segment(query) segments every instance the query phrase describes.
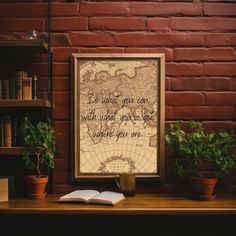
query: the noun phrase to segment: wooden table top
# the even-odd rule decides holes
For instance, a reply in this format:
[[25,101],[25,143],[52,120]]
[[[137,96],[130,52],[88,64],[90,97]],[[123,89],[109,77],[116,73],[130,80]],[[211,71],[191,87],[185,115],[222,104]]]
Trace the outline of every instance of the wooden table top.
[[189,196],[154,194],[137,194],[136,196],[127,198],[114,206],[101,205],[78,203],[62,203],[56,202],[61,195],[47,195],[46,199],[41,200],[19,199],[10,200],[7,202],[0,202],[0,215],[14,215],[21,214],[25,215],[30,214],[71,215],[95,215],[93,214],[102,215],[203,215],[236,215],[236,196],[232,195],[220,195],[213,201],[202,201],[192,200]]

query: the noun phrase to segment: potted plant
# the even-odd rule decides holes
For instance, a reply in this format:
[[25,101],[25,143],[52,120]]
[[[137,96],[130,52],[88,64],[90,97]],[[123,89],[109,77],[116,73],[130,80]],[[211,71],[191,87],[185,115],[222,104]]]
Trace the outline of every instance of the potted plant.
[[[226,131],[214,132],[207,132],[200,123],[192,121],[184,123],[180,121],[175,124],[171,124],[166,133],[166,144],[172,148],[176,153],[185,157],[184,161],[176,161],[176,174],[183,177],[190,177],[191,181],[191,187],[194,197],[201,200],[213,200],[215,197],[215,187],[218,178],[221,178],[229,173],[236,168],[236,157],[235,152],[236,148],[236,144],[232,134]],[[209,166],[210,171],[202,171],[204,166]]]
[[26,184],[29,192],[28,197],[36,199],[40,199],[45,197],[46,193],[45,194],[45,190],[48,180],[48,176],[42,173],[45,167],[54,168],[54,161],[55,139],[55,133],[49,119],[45,122],[40,121],[34,126],[27,117],[25,117],[22,128],[25,151],[23,154],[23,159],[26,166],[35,173],[25,177]]

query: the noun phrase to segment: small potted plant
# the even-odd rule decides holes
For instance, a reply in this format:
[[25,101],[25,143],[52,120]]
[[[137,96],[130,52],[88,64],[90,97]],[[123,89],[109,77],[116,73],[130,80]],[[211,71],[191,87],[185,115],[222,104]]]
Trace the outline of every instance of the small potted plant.
[[[176,169],[177,175],[184,177],[190,177],[191,181],[191,187],[194,197],[200,200],[213,200],[215,197],[215,187],[218,178],[221,178],[229,173],[236,168],[236,156],[235,152],[236,148],[236,143],[233,137],[233,135],[226,131],[216,132],[207,132],[200,123],[192,121],[185,123],[180,121],[175,124],[171,124],[166,133],[166,144],[172,148],[176,153],[181,155],[186,158],[181,162],[177,160],[176,163]],[[204,166],[209,166],[210,171],[202,171]]]
[[34,126],[27,117],[25,117],[22,128],[25,151],[23,155],[23,159],[26,166],[35,173],[25,177],[26,184],[28,189],[28,198],[39,199],[44,198],[46,194],[45,190],[48,180],[48,176],[42,173],[45,167],[54,168],[54,161],[55,139],[55,133],[49,119],[45,122],[40,121]]

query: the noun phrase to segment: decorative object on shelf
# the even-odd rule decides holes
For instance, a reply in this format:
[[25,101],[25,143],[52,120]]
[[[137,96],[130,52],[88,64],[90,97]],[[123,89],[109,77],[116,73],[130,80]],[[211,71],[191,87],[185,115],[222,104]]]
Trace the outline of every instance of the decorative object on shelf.
[[131,173],[122,173],[119,175],[119,179],[118,181],[116,177],[115,179],[116,183],[121,192],[125,195],[123,196],[135,196],[136,184],[135,174]]
[[164,75],[165,63],[164,54],[72,54],[73,69],[72,90],[72,138],[72,175],[73,180],[86,179],[91,179],[98,180],[102,178],[109,178],[114,179],[115,175],[126,172],[130,172],[135,173],[136,178],[148,178],[164,180],[164,107],[164,93],[165,89],[164,82]]
[[40,38],[39,36],[39,32],[36,30],[33,30],[29,31],[26,37],[28,39],[32,40],[36,40]]
[[23,133],[25,151],[23,155],[23,159],[26,165],[29,169],[34,171],[35,175],[26,176],[25,178],[27,187],[29,192],[28,195],[29,198],[38,199],[44,198],[46,194],[45,191],[46,185],[48,181],[48,176],[42,174],[43,171],[45,171],[45,168],[54,168],[55,136],[55,132],[53,128],[49,119],[45,122],[40,121],[34,126],[27,117],[25,117],[22,129]]
[[[236,156],[235,152],[236,148],[236,142],[233,138],[233,134],[226,131],[214,132],[208,132],[203,128],[201,124],[193,121],[187,122],[182,122],[180,121],[175,124],[171,124],[166,133],[166,144],[171,147],[175,152],[184,156],[185,158],[183,161],[177,160],[176,165],[176,169],[177,175],[184,177],[190,177],[190,186],[194,198],[201,200],[211,200],[215,199],[215,187],[218,178],[222,178],[236,168]],[[203,171],[207,166],[210,171]]]

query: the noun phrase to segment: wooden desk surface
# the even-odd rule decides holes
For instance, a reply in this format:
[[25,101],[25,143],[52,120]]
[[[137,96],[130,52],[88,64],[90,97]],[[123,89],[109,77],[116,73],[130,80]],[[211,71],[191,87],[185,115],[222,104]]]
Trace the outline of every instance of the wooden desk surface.
[[31,214],[68,215],[92,215],[96,214],[101,215],[202,215],[200,214],[209,215],[236,215],[236,196],[217,196],[216,200],[212,201],[201,201],[193,200],[187,196],[171,195],[138,194],[134,197],[127,198],[123,201],[114,206],[74,203],[58,203],[57,200],[61,195],[48,195],[46,199],[41,200],[19,199],[10,200],[9,202],[0,202],[0,215],[15,215],[20,214],[27,215]]

